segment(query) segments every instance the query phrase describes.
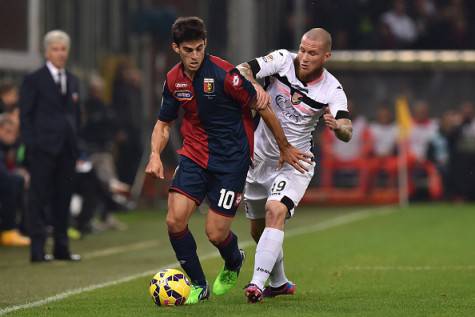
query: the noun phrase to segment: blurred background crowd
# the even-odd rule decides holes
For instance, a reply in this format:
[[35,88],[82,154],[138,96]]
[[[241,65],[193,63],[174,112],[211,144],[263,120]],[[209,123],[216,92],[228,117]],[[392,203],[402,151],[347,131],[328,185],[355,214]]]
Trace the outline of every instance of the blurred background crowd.
[[[334,49],[372,49],[376,50],[389,49],[471,49],[475,48],[474,36],[475,22],[473,14],[475,5],[472,1],[456,0],[417,0],[411,1],[399,0],[387,1],[367,0],[353,1],[338,0],[334,1],[305,1],[305,25],[324,25],[331,29],[334,41]],[[288,15],[284,29],[286,34],[293,34],[296,15]],[[296,1],[286,1],[290,11]],[[290,36],[287,43],[283,42],[282,45],[293,43]]]
[[[457,50],[470,54],[475,47],[475,2],[460,0],[377,1],[373,0],[287,0],[237,1],[199,0],[195,1],[137,0],[78,1],[74,0],[2,0],[0,6],[0,140],[0,231],[23,230],[22,212],[29,184],[28,160],[19,131],[18,91],[24,75],[42,64],[40,41],[45,32],[52,29],[62,29],[70,34],[72,41],[69,68],[81,78],[82,128],[80,134],[81,156],[76,165],[75,193],[71,205],[74,228],[70,232],[71,237],[112,229],[125,230],[126,226],[113,217],[113,212],[132,210],[139,204],[160,205],[166,195],[168,183],[145,178],[142,168],[148,156],[148,140],[160,106],[162,86],[166,71],[178,61],[169,48],[169,29],[175,18],[182,15],[199,15],[207,22],[209,42],[208,51],[238,64],[278,48],[294,50],[301,34],[310,27],[325,27],[333,36],[334,61],[327,67],[342,83],[349,98],[354,130],[352,142],[343,145],[329,131],[320,128],[315,135],[315,150],[318,160],[316,175],[303,202],[325,204],[349,204],[396,203],[399,195],[400,167],[407,166],[409,197],[413,200],[447,200],[461,202],[475,199],[475,120],[473,80],[475,61],[446,63],[443,58],[409,61],[397,58],[382,62],[370,59],[341,60],[338,52],[397,50]],[[395,101],[400,96],[407,98],[412,118],[407,143],[408,155],[401,158],[400,132],[395,117]],[[173,133],[164,156],[169,181],[177,159],[175,151],[182,144],[178,133]],[[2,234],[2,244],[9,245],[9,239]]]

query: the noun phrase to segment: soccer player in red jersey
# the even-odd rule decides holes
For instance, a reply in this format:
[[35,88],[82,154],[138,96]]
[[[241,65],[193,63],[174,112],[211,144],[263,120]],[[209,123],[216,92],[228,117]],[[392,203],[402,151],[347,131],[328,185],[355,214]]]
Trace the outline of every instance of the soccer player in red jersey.
[[180,160],[169,191],[167,221],[169,237],[177,258],[185,272],[189,275],[193,285],[187,304],[193,304],[209,298],[209,287],[196,252],[196,243],[188,227],[188,221],[195,209],[206,196],[209,204],[209,210],[206,220],[206,233],[210,241],[219,251],[225,263],[213,285],[213,294],[218,295],[226,294],[236,283],[240,268],[244,259],[244,252],[238,248],[237,236],[230,229],[232,221],[241,200],[247,173],[253,153],[253,125],[250,108],[256,108],[274,134],[281,152],[280,160],[301,169],[301,161],[306,159],[306,155],[290,145],[285,137],[276,117],[249,81],[245,79],[233,65],[215,56],[206,54],[206,31],[203,21],[196,17],[177,18],[172,27],[173,49],[180,57],[181,61],[168,72],[163,90],[162,106],[151,139],[151,153],[146,172],[156,177],[163,178],[163,167],[160,155],[168,141],[171,122],[177,118],[179,109],[185,110],[181,130],[184,139],[182,148],[178,150]]

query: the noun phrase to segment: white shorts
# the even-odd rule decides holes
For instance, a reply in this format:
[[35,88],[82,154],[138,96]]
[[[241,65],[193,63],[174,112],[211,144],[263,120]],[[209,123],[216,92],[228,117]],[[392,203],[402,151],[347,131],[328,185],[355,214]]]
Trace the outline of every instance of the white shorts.
[[302,198],[314,174],[315,162],[310,163],[302,162],[302,165],[309,170],[303,174],[287,163],[279,170],[277,169],[278,165],[278,161],[267,159],[263,159],[255,157],[254,163],[254,167],[249,169],[247,176],[244,194],[246,217],[250,219],[261,219],[265,218],[265,203],[270,200],[283,202],[289,208],[287,218],[291,218],[294,214],[294,210]]

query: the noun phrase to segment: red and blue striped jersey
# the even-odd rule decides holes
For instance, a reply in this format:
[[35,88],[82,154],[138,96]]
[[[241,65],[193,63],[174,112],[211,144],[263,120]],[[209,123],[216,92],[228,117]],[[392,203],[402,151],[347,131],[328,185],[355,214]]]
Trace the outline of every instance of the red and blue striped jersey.
[[184,115],[181,127],[181,133],[184,139],[182,148],[178,150],[179,154],[186,156],[204,168],[217,172],[226,172],[233,169],[248,168],[253,154],[253,125],[250,106],[255,98],[256,92],[251,83],[243,77],[233,65],[217,57],[210,55],[206,55],[201,66],[192,80],[185,75],[182,63],[177,64],[168,72],[163,90],[162,103],[158,119],[165,122],[170,122],[176,119],[180,108],[184,108]]

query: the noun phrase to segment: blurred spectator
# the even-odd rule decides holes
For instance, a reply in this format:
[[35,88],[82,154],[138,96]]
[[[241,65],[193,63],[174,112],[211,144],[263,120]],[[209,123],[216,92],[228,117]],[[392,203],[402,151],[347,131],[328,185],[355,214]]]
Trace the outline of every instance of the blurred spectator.
[[432,0],[417,0],[413,2],[413,14],[417,32],[418,36],[418,42],[415,48],[425,49],[430,47],[431,33],[434,29],[433,28],[434,23],[438,16],[438,11],[437,13],[436,7]]
[[85,145],[84,150],[88,153],[87,158],[83,158],[77,161],[76,170],[75,193],[80,194],[82,199],[81,211],[76,219],[76,228],[83,233],[93,232],[92,223],[93,217],[97,212],[100,216],[100,229],[124,229],[125,225],[114,218],[111,213],[111,205],[118,206],[122,209],[127,209],[129,186],[118,179],[113,154],[113,150],[119,129],[117,117],[111,106],[104,102],[104,81],[99,75],[93,74],[89,81],[89,96],[85,103],[85,109],[86,121],[81,132],[82,139]]
[[322,135],[322,154],[323,158],[322,163],[322,186],[327,187],[335,186],[338,187],[355,187],[365,193],[367,189],[369,172],[369,165],[367,160],[372,148],[372,143],[371,136],[367,121],[364,116],[358,114],[352,103],[348,101],[348,111],[349,109],[353,129],[351,141],[345,143],[337,139],[333,132],[329,129],[325,129]]
[[409,183],[411,198],[416,199],[426,199],[428,194],[430,198],[435,199],[442,198],[443,193],[442,180],[435,166],[428,160],[427,155],[430,142],[435,136],[439,128],[437,121],[429,117],[429,104],[425,101],[417,101],[413,109],[413,120],[409,138],[409,151],[408,155]]
[[18,99],[19,99],[18,94],[18,88],[13,82],[7,81],[0,84],[0,113],[7,112],[5,113],[10,113],[16,109],[17,109]]
[[0,116],[0,244],[7,246],[26,246],[30,245],[30,239],[20,234],[18,230],[17,219],[17,211],[24,191],[24,187],[28,184],[29,179],[27,174],[21,175],[15,173],[9,170],[5,162],[5,154],[10,146],[12,146],[16,141],[15,124],[4,114]]
[[385,185],[396,185],[397,171],[397,158],[396,154],[397,150],[398,128],[394,121],[391,111],[388,107],[382,106],[377,111],[376,121],[370,124],[369,128],[371,133],[371,137],[373,141],[372,157],[370,161],[371,169],[369,180],[375,184],[380,182],[380,174],[383,173],[387,180]]
[[452,184],[456,189],[455,191],[456,199],[461,200],[475,200],[475,170],[474,166],[475,158],[475,110],[472,102],[464,102],[461,107],[461,124],[451,133],[449,143],[453,150],[451,158],[451,170],[454,180]]
[[[74,228],[80,232],[81,236],[102,231],[111,229],[116,230],[125,230],[127,226],[115,218],[111,213],[114,205],[118,205],[114,200],[112,192],[102,183],[97,175],[97,171],[93,166],[91,162],[86,159],[79,159],[76,164],[75,186],[73,199],[71,205],[72,213],[75,215],[74,220]],[[127,208],[122,206],[122,209]]]
[[398,128],[394,121],[391,111],[388,107],[382,106],[377,111],[376,121],[370,124],[370,130],[372,135],[373,143],[373,155],[377,157],[384,157],[393,156],[396,154],[397,146]]
[[15,138],[18,138],[20,125],[19,120],[19,113],[18,102],[19,98],[17,86],[11,81],[7,81],[0,84],[0,114],[3,113],[7,118],[13,122],[14,128]]
[[[330,139],[331,149],[330,151],[338,161],[349,161],[367,157],[371,151],[372,144],[370,144],[371,138],[368,123],[365,117],[357,112],[351,102],[348,102],[348,109],[350,113],[353,128],[352,139],[348,142],[339,141],[336,137]],[[332,132],[330,135],[334,135]]]
[[139,70],[132,65],[131,62],[123,62],[117,66],[116,75],[113,86],[113,92],[112,103],[118,117],[120,130],[119,135],[117,169],[120,180],[130,185],[133,184],[141,159],[143,148],[142,143],[143,111],[141,91],[141,76]]
[[86,117],[86,122],[82,130],[82,136],[86,144],[86,148],[90,158],[100,180],[108,190],[114,191],[129,192],[129,187],[127,184],[120,182],[116,173],[116,168],[112,152],[119,130],[117,117],[112,107],[105,103],[103,99],[104,91],[104,82],[102,78],[97,75],[93,75],[90,80],[89,96],[85,103]]
[[444,188],[445,198],[453,197],[453,187],[451,182],[449,164],[451,153],[449,146],[449,138],[457,124],[458,116],[456,112],[452,110],[443,113],[442,117],[440,118],[438,130],[430,141],[427,156],[430,161],[434,163],[442,177]]
[[413,123],[410,134],[409,139],[409,147],[410,155],[417,161],[422,162],[427,159],[427,150],[430,142],[434,137],[438,129],[437,121],[429,117],[429,104],[425,101],[417,101],[413,109]]
[[[454,0],[402,0],[388,1],[366,0],[351,1],[339,0],[306,1],[304,26],[324,26],[331,30],[334,35],[333,41],[335,48],[340,49],[466,49],[475,48],[474,34],[475,30],[475,6],[472,1]],[[292,38],[295,27],[295,6],[293,1],[286,1],[282,19],[288,21],[281,25],[283,37],[279,39],[284,47],[291,48]]]
[[417,29],[415,24],[411,17],[407,14],[405,0],[394,0],[392,10],[385,12],[382,16],[381,20],[383,24],[383,29],[386,25],[390,33],[384,36],[391,36],[395,41],[395,48],[408,48],[416,41],[417,37]]

